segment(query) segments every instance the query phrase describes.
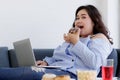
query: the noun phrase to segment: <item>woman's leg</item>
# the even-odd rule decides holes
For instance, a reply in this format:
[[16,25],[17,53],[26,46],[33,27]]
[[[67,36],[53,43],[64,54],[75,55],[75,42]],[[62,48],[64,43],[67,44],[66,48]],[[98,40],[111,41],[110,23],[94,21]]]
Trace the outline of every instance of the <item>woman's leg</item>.
[[52,73],[58,75],[70,75],[70,77],[76,79],[77,80],[77,79],[76,75],[73,74],[69,72],[58,69],[48,69],[33,67],[20,67],[16,68],[0,68],[0,80],[41,80],[43,75],[45,74],[43,73]]
[[42,76],[44,73],[40,71],[38,72],[34,70],[30,67],[20,67],[16,68],[0,68],[0,80],[41,80]]

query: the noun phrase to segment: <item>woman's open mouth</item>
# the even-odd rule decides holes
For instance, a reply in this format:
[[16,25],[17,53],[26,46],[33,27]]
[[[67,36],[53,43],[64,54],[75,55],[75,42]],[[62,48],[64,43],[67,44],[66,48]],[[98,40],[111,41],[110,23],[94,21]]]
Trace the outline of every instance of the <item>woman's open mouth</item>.
[[83,26],[78,26],[78,28],[82,29],[83,28],[85,27]]

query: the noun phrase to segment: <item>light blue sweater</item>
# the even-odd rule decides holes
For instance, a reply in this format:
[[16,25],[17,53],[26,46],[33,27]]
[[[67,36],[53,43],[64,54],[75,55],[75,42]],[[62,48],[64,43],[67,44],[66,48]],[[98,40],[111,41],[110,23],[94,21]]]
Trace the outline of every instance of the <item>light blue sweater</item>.
[[98,75],[100,70],[100,66],[102,66],[102,65],[107,58],[110,53],[111,53],[112,49],[113,49],[111,45],[108,41],[101,38],[93,39],[89,38],[91,37],[89,36],[85,38],[80,38],[80,41],[78,42],[74,45],[73,45],[70,43],[65,42],[61,45],[57,47],[54,51],[54,53],[52,57],[46,57],[44,60],[49,64],[47,65],[54,66],[62,66],[62,69],[65,70],[69,71],[75,74],[76,74],[76,70],[96,70]]

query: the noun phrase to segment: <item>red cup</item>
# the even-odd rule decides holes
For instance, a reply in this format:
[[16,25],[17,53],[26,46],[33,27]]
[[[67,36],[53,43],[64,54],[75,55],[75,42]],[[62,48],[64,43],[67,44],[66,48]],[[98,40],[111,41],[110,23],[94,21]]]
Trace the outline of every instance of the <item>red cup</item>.
[[114,62],[113,59],[107,59],[107,61],[103,64],[102,69],[102,80],[113,80],[113,75],[114,69],[113,66],[114,68],[113,63]]

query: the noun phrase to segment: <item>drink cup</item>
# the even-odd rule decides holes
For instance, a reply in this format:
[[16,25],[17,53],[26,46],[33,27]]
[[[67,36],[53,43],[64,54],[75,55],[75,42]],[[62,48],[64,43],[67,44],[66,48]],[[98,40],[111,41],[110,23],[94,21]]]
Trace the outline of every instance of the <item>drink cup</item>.
[[114,60],[112,59],[108,59],[104,62],[106,63],[103,63],[102,68],[102,80],[113,80],[113,71],[114,67],[113,69],[114,65],[113,67],[114,63]]

